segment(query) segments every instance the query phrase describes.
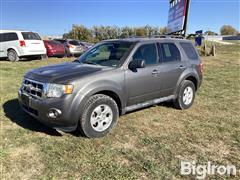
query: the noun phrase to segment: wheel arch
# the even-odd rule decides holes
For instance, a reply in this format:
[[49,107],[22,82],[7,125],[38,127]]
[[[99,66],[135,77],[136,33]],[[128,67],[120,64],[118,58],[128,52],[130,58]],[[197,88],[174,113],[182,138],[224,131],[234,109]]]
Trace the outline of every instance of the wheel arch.
[[14,50],[17,54],[19,57],[20,55],[20,54],[18,50],[16,49],[18,48],[12,47],[8,47],[7,52],[7,54],[10,50]]
[[112,98],[116,103],[118,107],[119,111],[119,115],[123,114],[122,113],[122,102],[118,94],[115,92],[111,90],[102,90],[104,91],[99,91],[92,95],[101,94],[103,94],[108,96]]
[[199,90],[198,89],[199,82],[199,78],[198,77],[195,73],[191,72],[192,73],[187,73],[181,76],[178,81],[177,86],[176,85],[175,91],[174,93],[177,98],[178,94],[181,84],[184,80],[188,80],[192,82],[193,82],[193,83],[195,87],[195,91]]
[[193,82],[193,83],[195,87],[195,91],[197,91],[198,87],[198,81],[196,77],[192,75],[191,75],[186,78],[185,79],[185,80],[189,80],[189,81]]
[[90,97],[97,94],[103,94],[108,96],[112,98],[116,103],[118,107],[119,111],[119,115],[121,115],[124,113],[122,109],[124,108],[124,98],[122,94],[121,96],[121,90],[116,87],[108,85],[109,86],[105,85],[104,87],[100,86],[92,88],[86,88],[88,89],[92,89],[89,91],[85,91],[86,89],[76,94],[76,95],[73,101],[72,106],[71,108],[73,113],[76,113],[76,116],[81,117],[82,115],[82,110]]

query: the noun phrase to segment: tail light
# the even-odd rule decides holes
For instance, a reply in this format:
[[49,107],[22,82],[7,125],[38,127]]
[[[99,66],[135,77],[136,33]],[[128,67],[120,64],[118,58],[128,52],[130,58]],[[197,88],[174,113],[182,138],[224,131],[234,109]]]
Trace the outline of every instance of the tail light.
[[70,48],[74,48],[74,46],[70,44],[67,44],[67,47]]
[[47,46],[49,49],[53,49],[51,45],[48,44]]
[[201,73],[203,73],[203,66],[204,66],[202,62],[200,62],[199,67]]
[[26,47],[26,44],[24,40],[20,40],[19,42],[21,47]]

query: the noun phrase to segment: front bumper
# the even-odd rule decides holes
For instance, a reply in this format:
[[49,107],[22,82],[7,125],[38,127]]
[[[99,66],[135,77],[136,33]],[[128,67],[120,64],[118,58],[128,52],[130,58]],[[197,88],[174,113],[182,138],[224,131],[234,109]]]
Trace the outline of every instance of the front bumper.
[[[25,94],[20,90],[18,92],[18,97],[19,103],[22,109],[27,113],[36,119],[43,124],[49,127],[60,130],[66,132],[70,132],[76,130],[78,122],[78,117],[74,117],[74,114],[72,114],[71,107],[71,103],[73,99],[73,95],[67,95],[60,98],[52,99],[53,98],[47,99],[37,99]],[[49,117],[49,113],[51,109],[56,109],[60,111],[61,111],[61,115],[57,118],[53,118]],[[24,102],[23,96],[28,98],[28,103]]]

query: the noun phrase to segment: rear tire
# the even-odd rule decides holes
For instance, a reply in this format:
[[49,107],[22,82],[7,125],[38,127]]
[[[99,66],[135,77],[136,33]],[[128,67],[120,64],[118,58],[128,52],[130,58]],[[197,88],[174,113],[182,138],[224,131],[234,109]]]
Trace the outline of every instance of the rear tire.
[[89,138],[97,138],[105,136],[106,134],[110,132],[113,127],[117,124],[119,113],[118,107],[116,103],[111,97],[101,94],[97,94],[90,97],[84,107],[82,116],[81,117],[79,121],[78,130],[79,131],[84,135]]
[[46,55],[40,55],[40,60],[47,60],[48,58],[48,56]]
[[180,88],[178,94],[178,96],[176,100],[175,98],[174,105],[177,109],[181,109],[182,110],[187,109],[191,107],[194,101],[195,97],[195,86],[192,81],[186,80],[185,80],[181,83]]
[[17,52],[14,50],[12,49],[8,51],[7,56],[8,56],[8,60],[12,62],[19,61],[19,58]]

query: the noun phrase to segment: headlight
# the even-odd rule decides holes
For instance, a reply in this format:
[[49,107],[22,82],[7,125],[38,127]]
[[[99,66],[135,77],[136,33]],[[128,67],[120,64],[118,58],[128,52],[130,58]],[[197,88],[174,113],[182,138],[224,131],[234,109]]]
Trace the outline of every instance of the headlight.
[[53,84],[49,84],[47,85],[48,87],[47,86],[46,96],[47,98],[60,97],[64,95],[65,94],[72,94],[73,90],[73,85],[67,85]]

